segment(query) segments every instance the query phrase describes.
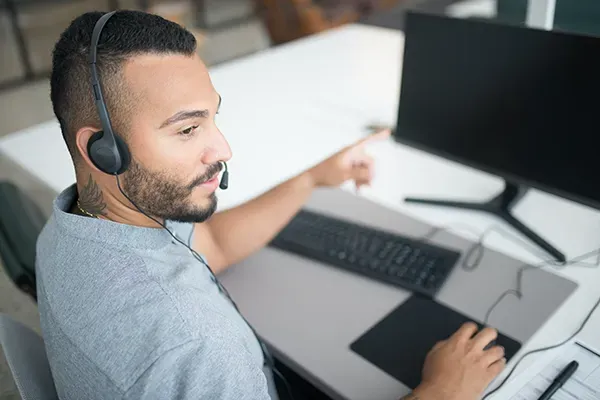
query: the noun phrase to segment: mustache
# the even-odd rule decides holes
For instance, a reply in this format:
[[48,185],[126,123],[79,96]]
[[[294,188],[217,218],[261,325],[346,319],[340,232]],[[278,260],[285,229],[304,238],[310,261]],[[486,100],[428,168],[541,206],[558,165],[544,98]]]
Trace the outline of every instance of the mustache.
[[222,163],[218,162],[210,165],[207,169],[204,174],[197,178],[189,185],[188,184],[188,189],[191,190],[213,178],[213,177],[223,169]]

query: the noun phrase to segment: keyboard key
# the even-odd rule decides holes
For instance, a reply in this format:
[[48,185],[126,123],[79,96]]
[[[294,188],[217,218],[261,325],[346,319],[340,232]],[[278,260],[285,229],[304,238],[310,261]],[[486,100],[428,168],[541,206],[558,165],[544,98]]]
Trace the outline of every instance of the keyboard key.
[[389,255],[390,259],[395,259],[400,250],[401,250],[402,246],[396,246],[391,250]]
[[407,258],[403,255],[399,255],[401,256],[396,257],[395,261],[394,259],[395,264],[399,265],[403,265],[404,261]]
[[380,251],[378,255],[378,258],[381,260],[386,260],[390,252],[384,249],[385,250]]
[[380,249],[382,245],[382,241],[379,238],[375,237],[374,238],[373,237],[369,246],[368,252],[372,254],[376,254],[379,249]]

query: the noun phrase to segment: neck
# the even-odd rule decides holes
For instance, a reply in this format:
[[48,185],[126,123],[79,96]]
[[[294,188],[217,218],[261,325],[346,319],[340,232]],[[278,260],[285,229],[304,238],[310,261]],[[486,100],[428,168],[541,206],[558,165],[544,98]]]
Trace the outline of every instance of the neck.
[[91,173],[85,173],[77,179],[78,199],[73,206],[71,211],[76,214],[108,220],[119,223],[143,227],[149,227],[158,228],[161,226],[153,221],[142,213],[130,202],[123,195],[117,187],[116,182],[112,183],[107,180],[103,182],[98,181],[93,177]]

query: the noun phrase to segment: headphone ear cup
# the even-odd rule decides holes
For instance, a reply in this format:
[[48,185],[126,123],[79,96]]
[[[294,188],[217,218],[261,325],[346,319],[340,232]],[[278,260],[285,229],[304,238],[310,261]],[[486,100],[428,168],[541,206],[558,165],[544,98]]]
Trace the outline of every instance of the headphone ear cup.
[[[118,135],[114,135],[118,153],[116,155],[114,149],[108,147],[104,144],[102,139],[104,135],[104,131],[98,131],[93,134],[88,141],[87,149],[89,158],[96,167],[103,172],[109,174],[121,174],[127,169],[130,163],[130,153],[126,144]],[[121,167],[115,172],[115,167],[118,161],[115,157],[119,157],[121,162]]]
[[99,141],[103,136],[103,131],[97,131],[90,137],[87,144],[87,148],[88,156],[94,165],[100,170],[104,172],[107,172],[104,164],[102,159],[98,155],[98,148],[100,145]]
[[115,134],[114,136],[121,158],[121,168],[117,172],[118,175],[126,171],[130,164],[131,158],[129,150],[127,145],[124,141],[120,136]]

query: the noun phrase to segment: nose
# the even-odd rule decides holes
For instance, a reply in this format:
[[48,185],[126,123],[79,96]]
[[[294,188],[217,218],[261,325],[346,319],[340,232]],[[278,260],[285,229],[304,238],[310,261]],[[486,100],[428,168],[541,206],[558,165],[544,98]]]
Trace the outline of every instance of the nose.
[[221,132],[217,129],[213,137],[211,145],[205,150],[202,162],[207,165],[212,164],[219,162],[228,162],[232,156],[232,152],[229,144]]

